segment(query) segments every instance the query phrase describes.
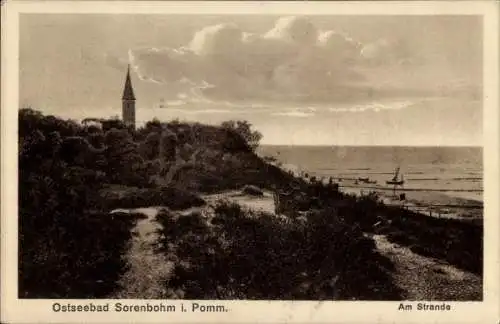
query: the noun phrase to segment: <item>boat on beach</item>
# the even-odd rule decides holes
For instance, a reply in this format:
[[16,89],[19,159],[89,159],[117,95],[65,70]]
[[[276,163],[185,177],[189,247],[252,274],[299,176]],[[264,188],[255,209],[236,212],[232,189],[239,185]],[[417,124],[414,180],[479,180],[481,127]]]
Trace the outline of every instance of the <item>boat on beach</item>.
[[398,180],[399,173],[400,171],[400,167],[397,167],[395,171],[395,173],[392,179],[388,181],[386,181],[386,184],[391,185],[398,186],[398,185],[400,186],[404,184],[404,179],[402,173],[401,176]]
[[372,180],[368,177],[360,177],[356,180],[359,182],[367,184],[376,184],[377,182],[376,180]]

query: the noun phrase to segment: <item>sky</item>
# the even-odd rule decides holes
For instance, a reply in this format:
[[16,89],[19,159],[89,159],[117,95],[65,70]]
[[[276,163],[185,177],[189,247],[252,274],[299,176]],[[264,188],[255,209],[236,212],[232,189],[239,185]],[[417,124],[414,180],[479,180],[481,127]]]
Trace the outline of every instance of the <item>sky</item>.
[[262,142],[266,144],[305,145],[482,145],[482,20],[475,16],[347,16],[343,15],[305,16],[235,15],[208,16],[204,15],[21,14],[20,22],[20,106],[33,108],[65,118],[106,117],[121,115],[121,97],[127,67],[130,63],[135,92],[138,124],[156,117],[165,121],[176,118],[213,124],[232,119],[247,119],[264,135]]

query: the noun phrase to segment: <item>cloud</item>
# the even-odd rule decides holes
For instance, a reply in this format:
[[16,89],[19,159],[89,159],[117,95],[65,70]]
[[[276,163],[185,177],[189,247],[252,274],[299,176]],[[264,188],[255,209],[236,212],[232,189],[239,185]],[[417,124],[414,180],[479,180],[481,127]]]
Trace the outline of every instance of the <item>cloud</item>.
[[358,62],[361,58],[361,52],[363,48],[362,44],[343,33],[331,30],[327,30],[320,33],[318,37],[318,45],[325,50],[329,54],[329,58],[332,59],[344,62]]
[[188,76],[197,80],[196,76],[197,56],[185,49],[174,49],[166,48],[164,49],[152,48],[129,50],[129,61],[132,66],[141,80],[152,81],[163,83],[182,82]]
[[392,39],[382,38],[372,42],[361,46],[360,55],[362,59],[361,62],[366,64],[375,65],[420,65],[428,61],[434,61],[438,59],[437,57],[426,59],[422,53],[417,50],[419,48],[410,50],[409,40],[402,38]]
[[172,108],[168,109],[165,109],[165,111],[174,112],[180,113],[188,115],[207,114],[207,115],[214,114],[229,114],[234,113],[234,111],[227,109],[192,109],[194,110],[187,109]]
[[236,24],[219,24],[206,27],[195,33],[188,47],[192,51],[196,54],[201,55],[222,55],[227,56],[238,52],[241,48],[243,40],[243,33]]
[[306,108],[294,108],[283,111],[272,113],[270,114],[273,116],[297,117],[302,118],[303,118],[315,116],[316,108],[312,107],[308,107]]
[[186,105],[186,102],[182,100],[171,100],[173,101],[168,101],[164,104],[167,106],[179,106]]
[[381,66],[403,61],[409,54],[406,43],[400,40],[379,39],[371,43],[363,44],[342,32],[333,30],[318,30],[308,17],[280,17],[270,29],[262,33],[251,33],[243,30],[235,23],[217,24],[205,27],[195,32],[190,41],[178,48],[150,48],[130,49],[129,59],[140,79],[152,83],[163,84],[167,87],[179,89],[169,100],[181,100],[187,103],[209,103],[220,102],[236,107],[239,101],[267,103],[277,102],[306,104],[351,101],[356,98],[366,99],[373,95],[373,88],[366,84],[367,79],[362,67],[367,66]]
[[316,28],[307,18],[301,17],[290,16],[280,18],[277,20],[273,28],[264,34],[263,38],[284,41],[291,44],[306,46],[313,46],[317,39],[317,34],[318,32]]
[[295,117],[300,117],[302,118],[307,117],[311,117],[315,115],[311,113],[309,113],[298,111],[290,111],[288,112],[280,112],[274,113],[271,115],[276,116]]
[[377,112],[387,110],[399,110],[404,109],[429,100],[395,100],[397,101],[376,102],[361,104],[354,104],[347,106],[341,106],[327,109],[332,113],[346,112],[359,112],[372,111]]

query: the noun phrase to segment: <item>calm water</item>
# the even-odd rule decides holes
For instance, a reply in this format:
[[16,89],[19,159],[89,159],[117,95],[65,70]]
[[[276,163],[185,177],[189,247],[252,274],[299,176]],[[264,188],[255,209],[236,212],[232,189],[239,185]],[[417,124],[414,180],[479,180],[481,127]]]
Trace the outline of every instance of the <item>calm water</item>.
[[377,182],[379,186],[386,186],[385,181],[391,179],[396,167],[400,167],[405,180],[405,188],[426,190],[430,189],[442,191],[448,193],[452,192],[454,196],[458,196],[481,200],[483,185],[482,148],[478,147],[353,147],[299,146],[262,146],[259,150],[259,154],[276,157],[285,167],[298,172],[303,171],[321,178],[330,176],[347,180],[367,177]]

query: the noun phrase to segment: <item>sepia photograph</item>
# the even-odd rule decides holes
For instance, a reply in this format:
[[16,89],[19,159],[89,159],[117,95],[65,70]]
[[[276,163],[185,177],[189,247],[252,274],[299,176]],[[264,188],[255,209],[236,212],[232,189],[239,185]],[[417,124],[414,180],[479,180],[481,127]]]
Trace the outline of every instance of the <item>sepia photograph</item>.
[[[17,98],[18,106],[8,108],[16,128],[15,164],[17,215],[8,215],[16,224],[16,300],[54,300],[45,308],[53,313],[74,312],[80,307],[66,300],[87,300],[91,312],[114,308],[114,312],[175,312],[175,308],[164,301],[193,301],[188,312],[229,312],[228,307],[207,301],[392,301],[394,311],[451,311],[450,302],[483,302],[485,298],[485,218],[499,213],[486,215],[485,126],[487,119],[485,104],[485,26],[482,14],[338,14],[333,10],[320,13],[204,13],[22,12],[17,16],[18,34]],[[148,300],[147,305],[135,306],[128,300]],[[5,185],[2,171],[2,195]]]

